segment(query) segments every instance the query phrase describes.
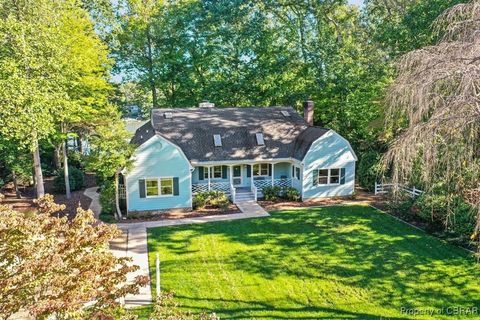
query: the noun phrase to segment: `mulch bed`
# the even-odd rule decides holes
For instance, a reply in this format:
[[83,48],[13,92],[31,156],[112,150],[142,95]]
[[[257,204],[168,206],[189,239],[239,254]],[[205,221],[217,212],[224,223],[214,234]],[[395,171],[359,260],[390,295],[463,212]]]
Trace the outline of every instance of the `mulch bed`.
[[220,209],[211,207],[207,207],[203,209],[192,210],[176,209],[166,211],[158,212],[149,212],[133,213],[129,213],[127,219],[121,221],[121,223],[132,223],[152,221],[167,220],[173,220],[187,218],[204,217],[202,216],[222,215],[240,213],[242,213],[235,204],[230,204],[228,209],[224,211]]
[[[92,200],[83,194],[84,190],[73,191],[71,194],[71,200],[66,198],[65,194],[59,194],[54,192],[53,187],[53,181],[55,177],[45,177],[44,180],[45,193],[53,194],[55,203],[66,205],[66,209],[58,214],[60,216],[68,216],[70,219],[74,217],[79,206],[84,209],[88,209]],[[5,197],[4,203],[11,204],[15,210],[22,211],[28,211],[35,210],[35,205],[33,202],[35,192],[33,186],[19,186],[20,194],[21,192],[22,199],[17,199],[13,187],[13,183],[9,183],[1,190]],[[88,172],[85,176],[85,188],[94,187],[96,183],[94,175]]]
[[[84,189],[71,192],[71,198],[67,199],[65,194],[55,193],[53,189],[53,183],[54,177],[48,177],[44,179],[45,192],[53,195],[56,203],[63,204],[67,207],[64,211],[60,212],[60,216],[67,216],[71,219],[75,217],[77,209],[79,206],[84,209],[88,209],[91,203],[91,199],[84,195]],[[88,173],[85,176],[85,188],[93,187],[96,186],[96,183],[94,174]]]

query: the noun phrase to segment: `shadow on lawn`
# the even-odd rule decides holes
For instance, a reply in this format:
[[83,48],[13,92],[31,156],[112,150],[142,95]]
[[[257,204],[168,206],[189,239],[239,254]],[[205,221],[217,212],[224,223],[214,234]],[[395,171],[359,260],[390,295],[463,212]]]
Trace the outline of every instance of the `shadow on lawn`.
[[[150,242],[154,245],[160,245],[177,254],[192,253],[191,244],[196,238],[208,235],[219,235],[231,242],[247,245],[246,249],[230,253],[224,257],[224,262],[230,264],[231,268],[273,279],[279,276],[289,276],[299,279],[314,279],[331,280],[349,286],[369,290],[376,295],[368,297],[380,305],[410,307],[427,306],[437,308],[447,307],[453,305],[466,307],[480,306],[480,297],[477,267],[461,249],[443,243],[368,207],[346,206],[276,212],[267,218],[194,225],[153,230]],[[170,265],[163,265],[164,271],[184,263],[189,264],[192,260],[176,260]],[[259,305],[262,310],[268,306]]]
[[[262,316],[256,315],[254,319],[269,319],[273,318],[278,319],[332,319],[332,314],[335,314],[334,319],[338,318],[345,319],[379,319],[379,315],[348,311],[324,307],[309,306],[294,308],[284,308],[256,301],[248,301],[225,299],[220,299],[204,298],[202,299],[178,295],[175,297],[181,299],[185,308],[194,312],[199,312],[223,314],[229,314],[228,319],[252,319],[251,314],[255,312],[261,312]],[[218,308],[207,310],[204,307],[200,308],[194,303],[198,301],[204,302],[207,301],[219,305],[226,303],[240,305],[236,308]],[[397,317],[385,317],[385,319],[394,320],[407,320],[411,318]],[[326,314],[324,317],[317,314]],[[311,313],[311,316],[304,315]],[[278,315],[280,313],[285,315]]]

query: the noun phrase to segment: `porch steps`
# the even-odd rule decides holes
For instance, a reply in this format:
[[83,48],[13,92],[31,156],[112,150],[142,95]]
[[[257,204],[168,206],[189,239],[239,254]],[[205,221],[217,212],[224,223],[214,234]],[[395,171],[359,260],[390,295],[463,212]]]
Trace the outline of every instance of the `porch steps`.
[[255,199],[254,195],[249,188],[237,188],[236,192],[235,201],[236,202],[255,201]]

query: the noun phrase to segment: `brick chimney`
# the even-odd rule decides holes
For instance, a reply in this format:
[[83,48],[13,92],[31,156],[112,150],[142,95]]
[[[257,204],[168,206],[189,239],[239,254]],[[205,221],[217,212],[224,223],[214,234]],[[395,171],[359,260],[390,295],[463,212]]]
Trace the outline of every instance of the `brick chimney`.
[[311,100],[309,99],[303,102],[304,112],[304,118],[306,122],[307,122],[309,126],[313,126],[314,112],[314,102]]
[[199,108],[214,108],[215,106],[215,104],[213,103],[211,103],[207,100],[203,100],[203,101],[199,103]]

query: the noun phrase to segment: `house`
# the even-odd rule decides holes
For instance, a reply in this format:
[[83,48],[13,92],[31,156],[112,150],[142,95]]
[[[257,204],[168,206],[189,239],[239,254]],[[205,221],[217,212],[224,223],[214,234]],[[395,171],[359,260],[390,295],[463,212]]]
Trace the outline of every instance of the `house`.
[[210,190],[224,191],[235,202],[261,198],[263,187],[270,186],[293,187],[299,191],[303,200],[326,197],[351,195],[354,191],[355,169],[356,156],[348,141],[334,131],[313,125],[313,101],[305,101],[303,118],[292,107],[215,108],[211,103],[202,103],[199,108],[168,109],[153,109],[151,119],[137,130],[131,142],[137,145],[132,168],[125,173],[124,179],[128,212],[192,207],[192,198],[195,193]]

